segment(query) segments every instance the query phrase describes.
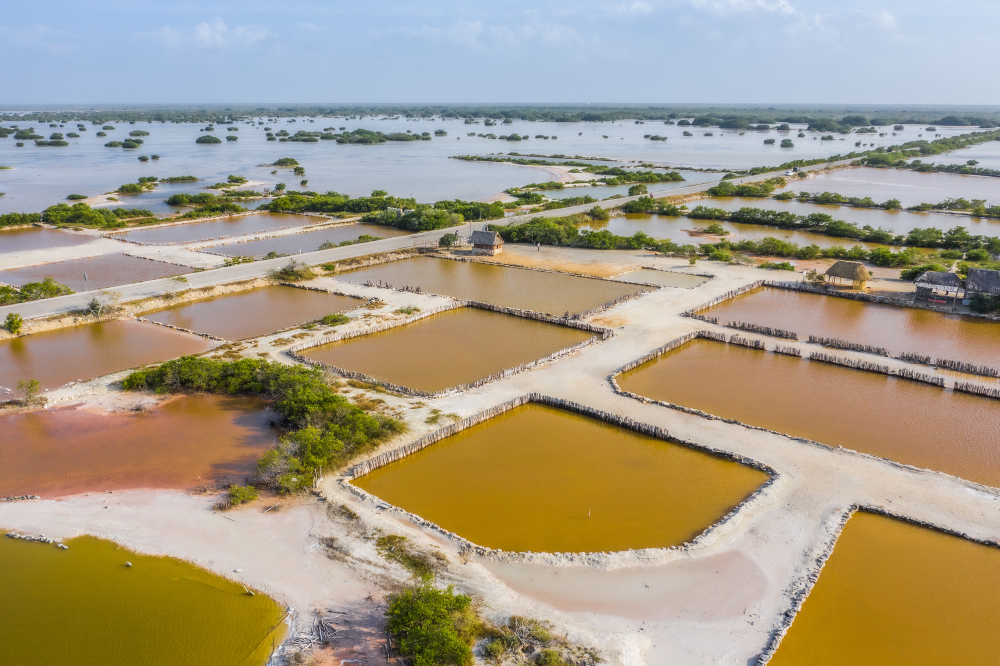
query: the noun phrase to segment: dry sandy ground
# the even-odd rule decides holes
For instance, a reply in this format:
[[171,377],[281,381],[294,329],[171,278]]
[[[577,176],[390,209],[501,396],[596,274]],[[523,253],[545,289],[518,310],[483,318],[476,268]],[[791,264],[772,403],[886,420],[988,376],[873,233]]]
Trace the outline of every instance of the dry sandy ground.
[[[262,504],[223,515],[208,510],[213,499],[179,492],[149,491],[79,496],[61,500],[0,504],[0,527],[51,535],[97,534],[145,551],[179,556],[262,589],[293,608],[300,623],[318,606],[346,610],[357,620],[341,654],[356,650],[361,663],[376,663],[379,648],[378,599],[404,577],[402,570],[379,559],[367,537],[376,529],[408,536],[423,549],[440,549],[450,560],[442,579],[482,598],[485,612],[494,618],[516,613],[549,619],[572,639],[598,648],[610,664],[752,664],[781,623],[795,590],[814,572],[816,558],[834,540],[842,514],[854,505],[879,507],[986,539],[1000,539],[1000,492],[936,472],[917,470],[849,451],[807,444],[781,435],[699,417],[615,394],[606,379],[622,365],[684,334],[709,326],[679,313],[757,279],[781,277],[758,269],[701,262],[692,270],[685,261],[636,252],[609,253],[546,248],[547,262],[595,274],[615,274],[630,266],[653,266],[716,276],[695,290],[662,288],[597,315],[594,320],[615,327],[615,336],[544,366],[471,390],[426,400],[366,394],[387,401],[383,409],[406,417],[412,431],[384,447],[393,448],[431,430],[424,422],[430,408],[465,417],[532,391],[627,416],[668,430],[673,436],[751,458],[778,471],[777,481],[741,507],[732,518],[710,530],[691,547],[570,556],[462,552],[464,544],[431,527],[418,525],[401,511],[358,498],[330,476],[319,485],[331,506],[349,505],[361,521],[344,521],[317,499],[305,499],[264,515]],[[371,317],[389,317],[392,309],[409,304],[431,307],[445,299],[349,285],[324,277],[315,284],[377,295],[387,303]],[[319,539],[331,535],[348,550],[346,559],[330,559]],[[243,351],[288,360],[277,347],[262,339]],[[521,246],[497,259],[525,263],[542,254]],[[106,409],[114,400],[98,380],[93,391]],[[81,397],[82,387],[70,387],[64,395]]]

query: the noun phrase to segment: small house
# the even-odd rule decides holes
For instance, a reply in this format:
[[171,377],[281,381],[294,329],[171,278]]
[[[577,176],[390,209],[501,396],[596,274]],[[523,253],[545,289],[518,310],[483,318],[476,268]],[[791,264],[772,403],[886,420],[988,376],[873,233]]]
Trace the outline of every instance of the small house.
[[863,289],[867,281],[871,279],[871,275],[861,262],[851,261],[837,261],[826,271],[826,275],[829,280],[850,280],[855,289]]
[[1000,271],[976,268],[970,268],[968,271],[965,286],[965,299],[963,303],[968,304],[972,296],[978,293],[993,296],[1000,296]]
[[500,253],[504,242],[497,232],[493,231],[475,230],[472,234],[470,240],[475,252],[479,254],[483,254],[492,256]]
[[915,283],[916,288],[915,299],[944,304],[951,297],[953,305],[957,300],[958,294],[963,288],[963,283],[960,277],[955,273],[943,271],[927,271],[918,277]]

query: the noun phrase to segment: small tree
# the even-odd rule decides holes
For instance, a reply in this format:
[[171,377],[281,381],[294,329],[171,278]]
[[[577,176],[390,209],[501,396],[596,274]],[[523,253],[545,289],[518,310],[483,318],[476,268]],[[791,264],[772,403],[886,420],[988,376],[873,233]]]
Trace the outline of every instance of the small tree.
[[648,187],[644,184],[637,184],[631,186],[628,191],[628,196],[635,196],[644,195],[648,193]]
[[445,233],[439,240],[439,247],[443,247],[446,248],[451,247],[457,243],[459,239],[458,235],[454,233]]
[[95,316],[100,320],[106,315],[116,312],[121,298],[121,294],[117,292],[107,291],[103,291],[91,299],[86,308],[86,312]]
[[36,379],[32,379],[30,380],[20,380],[17,386],[17,390],[22,394],[24,403],[31,403],[37,395],[40,389],[40,382]]
[[20,333],[23,325],[23,319],[19,314],[13,313],[8,313],[4,322],[4,329],[9,333],[16,335]]
[[286,188],[286,184],[284,183],[276,183],[274,187],[275,190],[281,192],[285,190]]

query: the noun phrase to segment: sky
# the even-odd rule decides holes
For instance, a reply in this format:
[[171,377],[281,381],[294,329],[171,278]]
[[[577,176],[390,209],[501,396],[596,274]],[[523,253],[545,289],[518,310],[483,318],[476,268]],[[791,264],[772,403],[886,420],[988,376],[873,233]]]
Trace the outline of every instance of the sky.
[[7,4],[0,16],[0,104],[173,103],[681,103],[1000,104],[1000,86],[990,85],[1000,59],[992,34],[1000,12],[996,0],[629,0],[482,1],[474,0],[261,1],[255,0],[40,1]]

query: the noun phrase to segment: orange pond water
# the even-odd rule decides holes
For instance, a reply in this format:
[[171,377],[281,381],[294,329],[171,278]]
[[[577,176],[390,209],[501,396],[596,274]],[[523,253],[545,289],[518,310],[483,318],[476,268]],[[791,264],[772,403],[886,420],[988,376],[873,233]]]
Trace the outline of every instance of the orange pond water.
[[1000,405],[996,401],[877,374],[701,339],[693,341],[619,377],[623,390],[830,445],[837,445],[923,468],[934,469],[989,485],[1000,486]]
[[244,292],[219,296],[171,307],[141,316],[152,321],[163,323],[229,340],[239,340],[256,337],[356,307],[364,303],[360,299],[286,286],[269,286]]
[[[38,379],[43,388],[53,388],[75,380],[87,380],[146,364],[164,361],[179,356],[204,352],[211,348],[211,344],[205,339],[152,324],[127,320],[121,320],[76,326],[0,341],[0,387],[14,388],[21,379]],[[0,401],[5,394],[0,393]]]
[[768,479],[766,472],[571,412],[539,404],[527,404],[472,427],[354,481],[356,485],[397,506],[421,516],[480,545],[511,551],[562,552],[591,552],[674,546],[688,541],[720,519]]
[[1000,642],[1000,550],[937,531],[861,511],[849,519],[817,581],[768,666],[908,666],[922,664],[965,666],[996,663]]
[[178,398],[148,412],[108,415],[71,407],[0,416],[0,496],[36,494],[48,497],[109,489],[146,488],[191,488],[217,479],[241,483],[254,471],[257,458],[277,441],[277,432],[268,425],[276,417],[257,399],[209,396]]
[[765,287],[737,297],[702,312],[723,322],[734,321],[752,323],[796,332],[803,341],[811,334],[886,348],[893,354],[908,352],[939,358],[952,359],[993,366],[1000,364],[1000,322],[971,317],[896,306],[867,303],[837,297]]
[[482,263],[418,257],[363,268],[338,274],[335,279],[358,283],[389,283],[398,288],[404,286],[419,287],[429,293],[558,315],[562,315],[566,312],[577,313],[600,306],[622,296],[646,290],[642,287],[611,281]]
[[362,373],[379,380],[427,392],[434,392],[477,381],[500,371],[533,361],[596,335],[583,330],[472,308],[459,308],[430,316],[408,325],[309,349],[304,355],[340,368]]
[[75,291],[87,291],[174,276],[192,272],[192,268],[169,263],[115,253],[80,259],[75,259],[0,271],[0,282],[18,286],[28,282],[42,281],[47,276]]

